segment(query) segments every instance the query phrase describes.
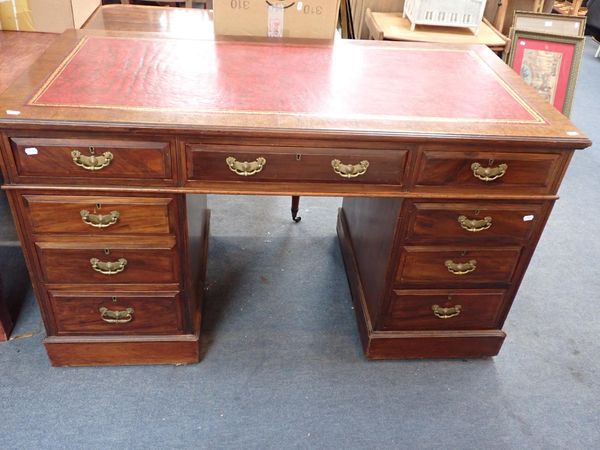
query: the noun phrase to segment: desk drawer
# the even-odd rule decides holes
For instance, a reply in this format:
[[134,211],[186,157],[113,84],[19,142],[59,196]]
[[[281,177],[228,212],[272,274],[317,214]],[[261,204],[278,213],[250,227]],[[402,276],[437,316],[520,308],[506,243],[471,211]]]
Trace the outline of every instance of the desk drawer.
[[392,296],[388,314],[384,317],[383,328],[389,330],[430,330],[475,329],[493,329],[499,327],[499,319],[504,305],[505,291],[499,290],[394,290]]
[[560,181],[563,166],[568,161],[566,152],[513,152],[466,150],[454,150],[440,147],[428,147],[420,150],[417,162],[415,184],[415,189],[433,190],[448,189],[459,192],[486,193],[516,192],[544,194],[555,192]]
[[543,207],[543,203],[523,204],[491,202],[484,203],[478,202],[444,203],[430,202],[413,202],[409,208],[410,217],[405,240],[410,243],[421,244],[434,244],[460,242],[469,242],[486,244],[503,243],[525,244],[539,224],[544,222],[546,214]]
[[482,283],[487,284],[510,283],[521,252],[521,247],[485,248],[473,248],[459,251],[455,248],[431,247],[404,247],[401,254],[400,263],[396,278],[397,283],[412,283],[433,285],[437,283],[443,285],[458,285]]
[[77,179],[83,179],[86,183],[118,181],[137,180],[170,181],[173,177],[171,147],[169,141],[150,141],[104,140],[96,138],[80,139],[36,138],[12,137],[10,141],[16,166],[17,175],[31,182],[45,182],[49,179],[56,180],[63,178],[70,183]]
[[54,291],[50,291],[49,296],[58,335],[73,334],[99,334],[103,335],[112,334],[174,334],[182,332],[182,310],[180,297],[178,292],[160,292],[156,293],[144,292],[139,293],[125,292],[118,292],[109,294],[101,293],[81,293]]
[[359,149],[309,148],[218,145],[212,144],[186,144],[188,168],[188,180],[213,181],[244,181],[257,182],[292,181],[344,183],[402,185],[407,156],[407,150],[363,150]]
[[68,242],[64,241],[42,242],[37,242],[36,246],[44,279],[48,283],[109,283],[113,284],[128,283],[170,283],[179,282],[179,272],[178,255],[173,236],[164,239],[136,237],[128,243],[115,242],[99,238],[88,241],[78,241]]
[[104,235],[119,234],[140,235],[155,234],[174,234],[176,229],[176,204],[173,197],[127,197],[81,196],[34,195],[23,195],[24,209],[33,233],[51,233],[64,234],[87,233]]

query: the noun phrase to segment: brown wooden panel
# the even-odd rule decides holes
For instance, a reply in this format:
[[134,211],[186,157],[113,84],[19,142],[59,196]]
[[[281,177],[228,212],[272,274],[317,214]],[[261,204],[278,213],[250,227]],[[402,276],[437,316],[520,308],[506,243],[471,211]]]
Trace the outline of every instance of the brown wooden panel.
[[[162,141],[135,141],[111,139],[102,139],[94,136],[89,138],[55,138],[13,137],[9,139],[16,168],[16,176],[25,177],[24,181],[35,183],[50,178],[60,182],[72,182],[77,179],[84,179],[86,183],[134,180],[165,180],[173,178],[170,142]],[[76,165],[71,154],[74,150],[79,151],[82,155],[89,156],[93,153],[97,158],[108,151],[114,156],[109,165],[98,170],[87,170]]]
[[[556,192],[562,173],[562,164],[566,162],[568,157],[565,153],[557,152],[534,152],[520,151],[508,152],[497,149],[479,150],[475,148],[454,149],[441,146],[425,147],[419,151],[414,184],[416,189],[439,190],[446,190],[450,189],[462,192],[467,192],[475,190],[486,193],[495,192],[499,194],[503,192],[523,192],[529,194],[544,194]],[[503,163],[508,166],[503,176],[492,181],[483,181],[474,176],[472,163],[478,163],[483,167],[497,167]]]
[[[390,257],[392,252],[399,211],[402,204],[402,199],[344,198],[342,208],[339,213],[340,220],[345,220],[345,225],[348,232],[348,238],[351,242],[361,282],[365,292],[369,313],[374,317],[378,317],[380,305],[387,291],[386,286]],[[347,271],[353,270],[347,266]]]
[[499,352],[506,335],[500,330],[478,330],[469,331],[421,332],[417,331],[400,333],[386,332],[373,333],[367,337],[365,351],[367,358],[372,359],[407,359],[430,358],[483,358],[496,356]]
[[[546,219],[542,203],[498,203],[477,201],[479,202],[447,202],[443,203],[435,202],[415,202],[410,205],[409,213],[410,217],[405,242],[426,244],[433,243],[437,244],[459,242],[469,242],[485,244],[510,243],[526,243],[534,231]],[[458,218],[462,217],[473,220],[491,219],[489,228],[478,231],[470,231],[464,228]],[[469,228],[469,223],[462,222]]]
[[[402,251],[399,268],[397,272],[396,281],[400,283],[413,283],[433,285],[437,283],[441,285],[459,285],[479,283],[509,283],[512,279],[513,273],[521,252],[521,247],[505,247],[500,249],[490,248],[472,248],[462,249],[438,247],[405,247]],[[472,272],[462,275],[456,275],[450,272],[445,264],[447,260],[456,263],[465,263],[473,260],[476,261],[476,269]]]
[[[50,300],[58,335],[71,334],[120,334],[124,335],[133,334],[175,334],[182,331],[182,315],[179,292],[134,293],[130,292],[95,293],[91,292],[80,293],[72,292],[50,291]],[[106,308],[111,311],[125,311],[130,307],[133,311],[130,315],[131,321],[124,323],[109,323],[103,320],[100,308]]]
[[[59,242],[37,242],[36,246],[45,283],[162,283],[179,282],[179,258],[173,238],[151,241],[145,241],[140,237],[130,239],[132,243],[104,241],[100,239],[87,241]],[[93,270],[90,261],[92,257],[104,262],[115,262],[122,258],[126,259],[127,263],[123,271],[112,275],[106,275]],[[108,249],[110,254],[105,254]]]
[[[176,228],[176,206],[172,197],[126,197],[92,196],[27,195],[23,195],[24,206],[33,233],[87,233],[103,235],[120,234],[167,234],[174,233]],[[94,214],[110,215],[114,210],[119,214],[116,223],[103,228],[98,228],[86,223],[82,219],[81,211],[87,211]]]
[[180,364],[195,363],[200,360],[200,344],[198,335],[174,335],[172,336],[130,336],[126,338],[107,336],[103,337],[71,336],[47,337],[44,342],[48,355],[53,366],[123,365],[142,364]]
[[[449,330],[472,329],[493,329],[499,327],[499,317],[504,301],[505,291],[497,290],[393,290],[389,313],[383,319],[383,328],[387,330]],[[433,310],[434,304],[442,308],[453,308],[460,307],[460,312],[455,317],[447,318],[440,318],[435,315]]]
[[[221,181],[271,181],[298,181],[355,184],[379,184],[402,185],[408,150],[374,150],[343,148],[323,148],[279,147],[262,146],[198,144],[191,143],[186,145],[186,152],[188,160],[188,180]],[[266,163],[261,171],[251,176],[241,176],[233,172],[226,163],[226,158],[231,156],[240,161],[254,161],[260,157],[266,158]],[[331,162],[337,158],[344,164],[358,165],[361,161],[368,161],[369,165],[364,174],[351,178],[345,178],[334,172]]]

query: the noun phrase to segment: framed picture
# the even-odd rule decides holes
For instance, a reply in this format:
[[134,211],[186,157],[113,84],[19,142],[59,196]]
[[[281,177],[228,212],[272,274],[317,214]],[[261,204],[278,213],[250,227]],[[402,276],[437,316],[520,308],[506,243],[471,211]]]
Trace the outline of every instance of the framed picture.
[[569,37],[515,30],[511,34],[511,47],[507,63],[531,86],[539,92],[547,101],[551,103],[567,117],[570,113],[584,45],[584,37]]
[[584,36],[586,21],[586,17],[561,15],[562,14],[548,14],[523,11],[515,11],[513,17],[512,28],[516,31],[525,31],[573,37],[580,37]]

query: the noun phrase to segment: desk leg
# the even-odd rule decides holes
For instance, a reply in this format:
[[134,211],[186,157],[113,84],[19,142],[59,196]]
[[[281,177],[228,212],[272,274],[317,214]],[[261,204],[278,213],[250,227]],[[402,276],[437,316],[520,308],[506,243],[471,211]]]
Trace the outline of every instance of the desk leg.
[[0,342],[8,340],[14,324],[4,301],[2,295],[2,281],[0,277]]
[[299,203],[300,197],[298,196],[292,196],[291,211],[293,221],[297,223],[301,221],[301,217],[297,217],[297,216],[299,209]]

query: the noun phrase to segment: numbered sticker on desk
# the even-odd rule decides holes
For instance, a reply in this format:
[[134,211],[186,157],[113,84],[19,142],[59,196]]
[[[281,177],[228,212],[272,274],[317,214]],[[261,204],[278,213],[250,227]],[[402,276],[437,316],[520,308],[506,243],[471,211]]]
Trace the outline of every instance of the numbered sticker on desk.
[[36,155],[39,153],[37,148],[33,147],[28,147],[24,149],[26,155],[31,156]]

